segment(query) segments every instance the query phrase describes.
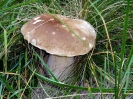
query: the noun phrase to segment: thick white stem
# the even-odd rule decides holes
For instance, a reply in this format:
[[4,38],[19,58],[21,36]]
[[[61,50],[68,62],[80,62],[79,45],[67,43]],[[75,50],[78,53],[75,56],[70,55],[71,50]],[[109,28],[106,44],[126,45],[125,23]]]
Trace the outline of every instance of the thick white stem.
[[73,68],[72,64],[74,63],[74,57],[66,57],[62,56],[50,55],[48,61],[47,60],[47,65],[48,65],[50,69],[53,73],[55,76],[56,77],[61,81],[65,79],[68,75],[72,69]]

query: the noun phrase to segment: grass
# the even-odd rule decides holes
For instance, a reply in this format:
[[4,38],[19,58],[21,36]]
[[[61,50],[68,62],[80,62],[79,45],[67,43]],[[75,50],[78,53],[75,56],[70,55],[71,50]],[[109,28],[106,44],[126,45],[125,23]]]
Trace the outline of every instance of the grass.
[[[13,0],[2,0],[0,3],[0,66],[0,99],[21,99],[32,98],[32,94],[35,89],[42,88],[42,92],[48,97],[52,97],[56,99],[60,98],[64,99],[64,98],[68,99],[70,98],[79,99],[81,98],[86,99],[90,97],[92,99],[133,99],[133,76],[133,30],[133,11],[130,9],[133,9],[133,2],[130,0],[121,0],[117,1],[113,0],[108,1],[104,0],[82,0],[83,2],[81,4],[80,0],[36,0],[19,0],[21,1]],[[76,58],[75,69],[70,73],[70,78],[72,75],[72,79],[69,79],[65,82],[59,82],[58,79],[51,79],[38,73],[38,67],[44,66],[50,73],[50,71],[45,62],[42,58],[46,59],[49,55],[44,51],[40,50],[29,44],[24,40],[20,30],[23,24],[35,16],[44,13],[53,13],[65,15],[74,18],[80,18],[86,20],[92,24],[95,28],[97,32],[96,46],[91,52],[86,55],[81,56]]]

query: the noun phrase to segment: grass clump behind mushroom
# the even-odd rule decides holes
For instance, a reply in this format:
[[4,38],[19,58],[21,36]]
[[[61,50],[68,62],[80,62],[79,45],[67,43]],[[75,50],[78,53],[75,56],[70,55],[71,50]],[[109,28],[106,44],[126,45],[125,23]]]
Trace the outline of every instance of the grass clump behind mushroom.
[[[0,98],[2,99],[9,98],[32,98],[32,94],[33,90],[38,88],[42,88],[47,97],[60,98],[81,98],[81,97],[85,99],[89,97],[94,99],[105,98],[111,99],[114,98],[118,99],[121,98],[127,98],[132,99],[133,89],[133,80],[132,76],[133,64],[133,29],[133,19],[132,21],[133,11],[130,9],[133,9],[132,1],[123,1],[125,0],[117,1],[112,0],[108,1],[98,1],[82,0],[83,2],[80,0],[45,0],[44,2],[40,0],[36,0],[32,1],[26,0],[17,1],[13,0],[4,0],[6,1],[1,1],[0,6],[0,43]],[[45,63],[42,59],[46,61],[49,54],[34,47],[26,42],[21,35],[20,30],[23,24],[35,16],[44,13],[49,13],[60,14],[68,16],[75,18],[80,18],[86,20],[92,24],[95,28],[97,32],[97,38],[95,48],[91,52],[86,55],[74,58],[78,61],[76,61],[74,70],[70,74],[69,78],[73,78],[67,80],[66,83],[59,82],[44,76],[37,72],[37,67],[43,68],[41,67],[45,65]],[[43,86],[44,83],[49,86]],[[45,73],[44,71],[42,68],[42,72]],[[40,86],[36,85],[40,84]]]

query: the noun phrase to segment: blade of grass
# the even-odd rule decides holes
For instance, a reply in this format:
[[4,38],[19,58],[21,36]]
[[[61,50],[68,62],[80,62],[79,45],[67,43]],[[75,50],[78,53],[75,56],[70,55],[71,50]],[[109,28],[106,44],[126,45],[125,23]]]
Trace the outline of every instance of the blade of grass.
[[[125,99],[127,95],[129,82],[130,81],[129,77],[131,73],[132,72],[130,72],[133,61],[133,54],[131,54],[131,57],[128,65],[126,66],[128,67],[123,78],[123,80],[122,80],[125,86],[124,89],[123,98],[121,99]],[[132,47],[131,51],[132,50],[131,52],[133,52],[133,46]],[[132,94],[133,94],[133,93],[132,92]]]
[[117,70],[116,57],[116,53],[114,53],[114,61],[115,73],[115,99],[118,99],[118,88],[119,90],[118,85],[118,74]]
[[[13,99],[11,98],[17,95],[17,94],[22,92],[23,89],[21,89],[16,91],[11,95],[10,95],[9,99]],[[20,97],[19,99],[21,99]]]
[[94,99],[94,97],[91,90],[91,88],[88,84],[88,90],[90,97],[90,99]]
[[[86,89],[88,88],[76,86],[65,84],[61,82],[56,81],[41,75],[35,72],[35,75],[40,79],[51,83],[59,86],[68,87],[78,89],[88,90]],[[33,70],[31,70],[30,66],[29,68],[33,73]]]
[[4,67],[2,68],[5,68],[5,72],[7,72],[7,57],[8,59],[7,54],[7,47],[8,49],[7,40],[7,32],[4,27],[0,24],[4,31],[4,59],[3,64],[4,62]]
[[[8,43],[11,41],[8,41],[8,38],[10,35],[14,30],[15,29],[17,28],[11,29],[8,31],[3,27],[1,23],[0,22],[0,26],[3,30],[3,33],[0,35],[3,41],[3,45],[5,46],[1,49],[0,56],[0,60],[4,55],[4,60],[3,64],[4,62],[5,73],[7,70],[7,64],[8,56],[7,58],[8,54],[8,47],[12,46]],[[3,38],[4,38],[4,39],[3,40]],[[10,40],[10,39],[9,38],[9,40]]]
[[130,55],[131,57],[129,61],[129,63],[127,67],[126,74],[125,72],[124,78],[126,78],[126,82],[125,86],[124,90],[125,88],[124,93],[125,95],[128,90],[126,89],[128,89],[129,79],[130,72],[132,63],[133,63],[133,46],[132,46]]
[[[94,67],[92,63],[91,66],[91,71],[94,77],[96,84],[99,89],[101,94],[101,98],[103,99],[102,88],[99,83],[98,80],[97,73],[96,75],[96,70],[95,65]],[[102,78],[102,73],[100,69],[100,75]]]
[[[73,85],[65,84],[61,82],[57,82],[57,81],[51,79],[41,75],[35,72],[34,74],[40,79],[46,81],[50,83],[61,87],[62,85],[62,87],[66,87],[75,89],[84,90],[88,90],[88,88],[86,87],[82,87]],[[102,90],[103,94],[106,93],[114,93],[115,91],[113,87],[113,89],[105,88],[103,89]],[[95,92],[99,92],[102,91],[98,88],[91,88],[91,90],[93,93]],[[131,89],[127,89],[129,93],[133,93],[133,90]],[[33,70],[28,66],[31,71],[33,72]],[[123,92],[124,92],[123,88],[122,91]]]
[[54,75],[47,65],[41,57],[34,51],[35,54],[39,59],[43,65],[47,70],[54,79],[54,80],[58,82],[58,80]]
[[2,99],[2,90],[3,86],[4,85],[0,84],[0,99]]
[[36,70],[37,69],[35,69],[29,79],[28,82],[27,82],[25,87],[23,91],[20,96],[20,99],[22,99],[22,97],[24,93],[24,92],[29,84],[29,83],[31,80],[31,79],[33,76]]
[[[123,63],[124,59],[125,51],[126,42],[127,36],[128,22],[129,17],[130,5],[130,0],[128,0],[126,10],[126,15],[124,24],[124,28],[122,40],[122,45],[121,54],[121,58],[120,67],[118,81],[118,87],[121,87],[119,85],[121,81],[121,76]],[[120,93],[120,92],[119,91],[119,93]]]
[[[4,77],[0,76],[0,80],[1,84],[3,84],[10,92],[15,93],[15,90],[11,87],[13,86],[10,86],[8,82]],[[15,96],[17,96],[19,98],[20,97],[17,93]]]
[[104,65],[104,76],[103,74],[104,78],[104,83],[103,81],[104,85],[104,89],[106,87],[105,82],[106,84],[106,76],[105,78],[107,66],[106,67],[107,63],[106,62],[107,60],[105,56]]
[[[18,66],[17,70],[18,68],[18,73],[20,76],[21,72],[21,65],[22,55],[20,54],[19,58],[19,62]],[[22,77],[18,76],[17,87],[18,85],[18,90],[22,89],[21,88],[21,78]],[[19,93],[19,95],[20,95],[20,94]]]

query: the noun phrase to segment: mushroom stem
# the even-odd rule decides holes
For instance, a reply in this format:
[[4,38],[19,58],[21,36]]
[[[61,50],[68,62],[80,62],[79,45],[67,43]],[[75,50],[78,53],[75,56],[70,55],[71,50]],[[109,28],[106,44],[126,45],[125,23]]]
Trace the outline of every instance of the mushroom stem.
[[50,55],[48,59],[47,64],[52,72],[55,76],[56,77],[61,81],[65,79],[68,75],[72,69],[73,68],[72,64],[74,63],[74,57],[59,56],[55,55]]

